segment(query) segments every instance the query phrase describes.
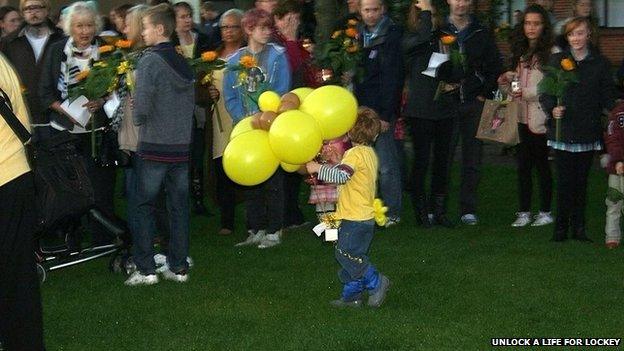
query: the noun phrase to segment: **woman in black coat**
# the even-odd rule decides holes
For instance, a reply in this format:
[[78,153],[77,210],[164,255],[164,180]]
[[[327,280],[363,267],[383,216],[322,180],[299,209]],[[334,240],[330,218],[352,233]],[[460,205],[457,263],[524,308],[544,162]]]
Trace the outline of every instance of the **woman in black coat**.
[[[553,241],[565,241],[568,237],[568,231],[571,226],[573,239],[581,241],[591,241],[585,233],[585,213],[587,181],[593,158],[594,152],[603,149],[601,138],[602,133],[601,114],[604,109],[612,109],[614,105],[615,87],[611,73],[609,61],[595,50],[590,44],[591,24],[587,18],[575,18],[566,24],[564,31],[569,47],[566,51],[553,55],[550,62],[552,67],[560,67],[564,58],[573,63],[578,82],[569,84],[559,106],[556,96],[546,95],[540,96],[540,101],[545,112],[551,117],[548,121],[548,145],[555,150],[555,164],[557,172],[557,215]],[[560,119],[560,134],[556,130],[556,119]]]
[[[435,96],[440,80],[421,73],[427,69],[431,54],[438,49],[437,37],[434,32],[433,8],[430,0],[413,1],[410,11],[407,28],[403,37],[402,47],[405,57],[407,76],[407,87],[408,93],[404,113],[411,126],[412,139],[414,151],[413,175],[414,179],[413,200],[417,222],[426,227],[437,224],[447,227],[454,226],[446,217],[446,200],[448,192],[448,186],[451,138],[453,130],[453,115],[444,109],[446,97],[442,94],[435,102]],[[430,157],[432,146],[433,150],[430,200],[428,203],[425,182],[430,161]],[[433,212],[433,219],[429,218],[429,211]]]

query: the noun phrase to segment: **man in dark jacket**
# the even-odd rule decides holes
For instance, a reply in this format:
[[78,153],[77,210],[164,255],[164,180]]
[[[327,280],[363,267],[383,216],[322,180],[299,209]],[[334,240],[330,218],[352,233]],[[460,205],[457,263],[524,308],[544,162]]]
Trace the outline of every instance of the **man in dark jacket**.
[[379,114],[382,124],[382,131],[375,144],[375,150],[379,158],[380,184],[380,196],[388,207],[388,226],[400,222],[402,190],[401,175],[398,152],[394,138],[394,129],[400,103],[400,97],[403,85],[404,77],[401,47],[402,30],[385,14],[385,6],[382,0],[360,0],[360,11],[362,22],[359,27],[359,37],[362,48],[362,60],[361,64],[364,74],[362,80],[355,80],[355,94],[361,106],[367,106],[373,109]]
[[482,150],[482,142],[475,138],[485,99],[490,98],[493,91],[497,89],[497,79],[502,70],[502,64],[493,33],[480,24],[471,14],[472,0],[447,0],[450,10],[447,20],[440,29],[443,35],[451,35],[455,37],[457,45],[466,58],[465,64],[455,65],[449,60],[438,68],[438,77],[445,82],[455,87],[453,99],[449,99],[452,113],[457,119],[456,131],[453,138],[453,151],[461,137],[462,153],[462,170],[460,196],[460,207],[462,224],[475,225],[479,222],[476,215],[477,205],[477,194],[479,181]]
[[[3,39],[2,51],[15,68],[26,90],[27,105],[30,111],[33,125],[49,123],[40,102],[38,90],[44,58],[51,44],[63,38],[63,33],[48,19],[49,5],[48,0],[28,0],[20,2],[20,10],[25,22],[21,28]],[[40,137],[39,130],[48,130],[48,128],[34,128],[35,134]]]

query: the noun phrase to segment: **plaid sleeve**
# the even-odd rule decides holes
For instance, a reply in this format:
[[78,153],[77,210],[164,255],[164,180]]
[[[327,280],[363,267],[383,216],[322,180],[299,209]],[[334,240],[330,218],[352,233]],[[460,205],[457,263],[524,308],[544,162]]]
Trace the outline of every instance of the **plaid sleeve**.
[[327,183],[344,184],[350,179],[354,172],[353,168],[348,165],[344,164],[338,164],[334,166],[321,165],[320,169],[318,173],[318,179]]

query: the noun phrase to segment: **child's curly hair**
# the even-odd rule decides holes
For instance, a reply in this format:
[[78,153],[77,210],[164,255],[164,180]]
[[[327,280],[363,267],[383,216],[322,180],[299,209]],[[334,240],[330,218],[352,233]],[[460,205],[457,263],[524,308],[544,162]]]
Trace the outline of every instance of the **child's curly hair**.
[[361,107],[358,109],[357,118],[355,124],[348,134],[352,142],[365,145],[371,145],[375,140],[381,129],[381,123],[378,114],[373,109],[366,107]]

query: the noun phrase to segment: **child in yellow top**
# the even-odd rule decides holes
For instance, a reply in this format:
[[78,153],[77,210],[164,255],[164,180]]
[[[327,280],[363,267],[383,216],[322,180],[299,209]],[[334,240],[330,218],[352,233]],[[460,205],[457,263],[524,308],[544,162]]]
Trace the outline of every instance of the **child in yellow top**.
[[375,225],[373,203],[375,197],[378,166],[378,161],[374,150],[371,146],[379,133],[381,125],[378,115],[371,109],[363,107],[359,109],[357,119],[353,128],[349,131],[348,135],[354,146],[346,152],[340,164],[333,166],[322,165],[316,162],[310,162],[305,165],[309,173],[318,173],[318,179],[327,183],[339,184],[336,216],[340,223],[338,239],[335,249],[335,257],[342,268],[339,273],[339,278],[344,283],[341,298],[330,303],[335,307],[360,307],[362,303],[362,295],[364,291],[369,291],[368,306],[379,307],[384,301],[390,282],[387,277],[379,273],[369,261],[368,252],[373,236]]

